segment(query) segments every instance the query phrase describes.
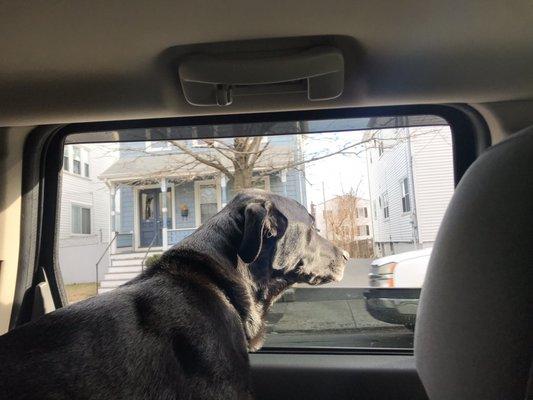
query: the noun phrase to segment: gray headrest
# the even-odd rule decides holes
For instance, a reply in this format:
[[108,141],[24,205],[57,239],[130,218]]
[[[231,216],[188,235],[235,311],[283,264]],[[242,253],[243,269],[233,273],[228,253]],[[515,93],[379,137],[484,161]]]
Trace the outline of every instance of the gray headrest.
[[415,335],[415,356],[419,373],[430,399],[484,399],[524,399],[532,356],[533,258],[533,126],[491,148],[472,165],[459,184],[446,213],[433,250],[420,300]]

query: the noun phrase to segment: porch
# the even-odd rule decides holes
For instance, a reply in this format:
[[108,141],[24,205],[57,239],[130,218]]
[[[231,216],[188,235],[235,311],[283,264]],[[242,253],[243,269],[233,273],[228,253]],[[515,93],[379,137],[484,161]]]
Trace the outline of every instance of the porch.
[[[100,282],[99,292],[108,291],[132,278],[141,272],[144,258],[148,255],[161,253],[185,239],[206,221],[222,209],[234,194],[232,182],[228,182],[225,175],[204,165],[191,165],[187,155],[180,154],[121,159],[98,177],[109,187],[110,225],[111,237],[115,237],[109,248],[110,267]],[[302,173],[298,170],[280,170],[271,174],[261,174],[265,167],[259,165],[253,186],[292,198],[305,204],[305,186]],[[281,157],[279,163],[287,160]],[[184,167],[177,168],[176,164]]]
[[[110,247],[110,266],[103,277],[99,280],[98,293],[103,293],[114,289],[141,273],[146,265],[146,259],[152,255],[161,254],[190,235],[202,224],[223,208],[231,191],[227,186],[224,177],[216,176],[189,182],[176,182],[168,178],[162,178],[158,184],[144,183],[134,185],[115,182],[108,183],[111,196],[110,207],[112,236],[113,240]],[[266,177],[263,188],[269,189],[270,178]],[[124,232],[125,227],[132,228],[129,232]],[[122,194],[117,192],[122,187]]]
[[[187,182],[178,182],[170,178],[161,178],[158,184],[147,183],[131,184],[116,182],[109,182],[111,197],[111,231],[118,235],[111,249],[111,254],[119,254],[152,251],[164,251],[191,235],[201,225],[224,207],[229,196],[226,180],[223,176],[210,176]],[[117,197],[117,190],[121,191]]]

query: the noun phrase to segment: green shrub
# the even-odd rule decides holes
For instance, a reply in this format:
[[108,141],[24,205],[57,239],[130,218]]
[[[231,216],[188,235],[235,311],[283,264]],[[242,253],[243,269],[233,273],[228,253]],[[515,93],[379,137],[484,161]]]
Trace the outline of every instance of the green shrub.
[[161,257],[161,255],[159,254],[155,254],[146,258],[145,263],[144,262],[145,267],[150,267],[156,263]]

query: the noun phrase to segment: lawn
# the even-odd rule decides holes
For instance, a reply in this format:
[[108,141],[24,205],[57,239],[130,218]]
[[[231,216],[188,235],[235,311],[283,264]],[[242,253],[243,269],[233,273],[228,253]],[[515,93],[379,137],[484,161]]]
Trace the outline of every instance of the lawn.
[[64,285],[66,290],[69,304],[77,302],[93,296],[96,294],[96,288],[95,283],[77,283],[73,284]]

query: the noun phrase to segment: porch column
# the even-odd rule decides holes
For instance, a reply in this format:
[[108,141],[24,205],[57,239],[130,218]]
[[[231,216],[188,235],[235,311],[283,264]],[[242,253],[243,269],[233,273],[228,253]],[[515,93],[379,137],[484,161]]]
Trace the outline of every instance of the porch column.
[[285,169],[281,171],[280,175],[281,181],[283,184],[283,194],[286,198],[287,194],[287,170]]
[[162,198],[161,210],[162,212],[162,245],[164,251],[168,249],[168,232],[167,221],[168,217],[167,198],[167,183],[166,178],[161,178],[160,183],[161,190],[162,194],[161,198]]
[[226,206],[227,204],[227,192],[226,194],[227,180],[226,175],[222,174],[220,181],[221,187],[221,204],[222,208]]
[[[115,201],[116,193],[116,187],[114,183],[109,183],[110,203],[110,229],[109,240],[113,240],[114,235],[117,230],[116,211],[116,205]],[[111,252],[114,253],[116,252],[116,239],[111,246]]]

